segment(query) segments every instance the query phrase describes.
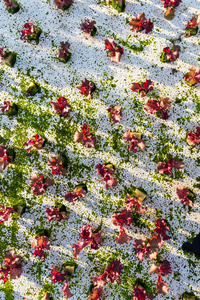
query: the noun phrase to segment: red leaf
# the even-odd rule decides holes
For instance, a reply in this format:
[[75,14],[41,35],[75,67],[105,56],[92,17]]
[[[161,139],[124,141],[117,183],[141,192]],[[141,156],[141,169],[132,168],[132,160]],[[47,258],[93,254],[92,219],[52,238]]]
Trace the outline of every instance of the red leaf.
[[107,111],[109,112],[109,116],[111,120],[115,123],[120,122],[122,118],[121,109],[123,108],[119,105],[115,105],[113,109],[112,108],[108,108]]
[[68,276],[66,274],[66,281],[63,285],[63,288],[61,292],[63,292],[65,297],[67,298],[65,299],[68,299],[72,297],[73,297],[73,295],[69,290]]
[[112,223],[116,226],[124,226],[122,225],[131,226],[129,225],[133,222],[132,217],[132,213],[126,209],[124,209],[119,213],[115,213],[112,217]]
[[132,237],[126,234],[125,230],[121,225],[120,230],[120,232],[118,237],[116,237],[116,243],[120,244],[120,245],[125,243],[129,243],[129,242],[132,238]]
[[155,292],[159,293],[164,294],[164,295],[168,293],[169,289],[166,282],[164,282],[161,275],[159,275],[158,274],[156,287],[157,291]]
[[14,209],[10,207],[7,207],[3,205],[0,205],[0,224],[4,224],[4,222],[8,220],[11,213],[14,213]]
[[148,295],[147,297],[146,293],[145,289],[144,289],[139,286],[135,286],[134,290],[133,291],[133,300],[143,300],[148,299]]
[[115,43],[113,38],[109,38],[104,41],[105,45],[105,50],[108,50],[108,55],[109,55],[112,62],[119,62],[121,58],[121,56],[124,52],[124,49],[120,47],[120,46]]
[[78,257],[78,255],[83,249],[85,247],[91,242],[89,241],[85,240],[87,241],[78,241],[77,244],[73,244],[72,249],[73,247],[73,255],[75,258],[76,260]]
[[62,273],[62,274],[55,269],[54,264],[50,270],[51,270],[51,280],[53,283],[62,282],[63,282],[66,276],[66,273]]
[[59,97],[57,100],[57,102],[48,102],[50,103],[52,107],[54,112],[56,113],[60,113],[62,115],[66,116],[70,110],[71,108],[70,104],[69,104],[67,99],[63,97]]

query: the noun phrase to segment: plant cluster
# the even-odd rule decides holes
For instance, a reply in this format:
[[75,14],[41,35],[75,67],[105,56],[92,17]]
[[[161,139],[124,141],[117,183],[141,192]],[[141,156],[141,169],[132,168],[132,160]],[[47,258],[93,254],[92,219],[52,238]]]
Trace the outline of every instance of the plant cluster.
[[150,33],[153,29],[154,25],[149,18],[149,20],[146,19],[145,14],[144,12],[139,14],[138,13],[137,17],[133,17],[131,21],[129,22],[130,28],[130,30],[136,32],[140,32],[144,30],[145,30],[145,34],[146,34]]
[[153,98],[149,99],[147,103],[144,105],[144,109],[146,110],[148,114],[152,114],[157,113],[155,114],[165,120],[167,120],[169,117],[169,115],[167,111],[171,106],[171,100],[169,98],[165,97],[166,98],[160,98],[160,101]]
[[73,255],[75,258],[76,259],[78,258],[78,254],[88,245],[92,246],[91,247],[91,249],[95,249],[95,250],[99,249],[99,245],[102,241],[102,236],[101,238],[102,232],[97,227],[97,231],[92,229],[91,225],[88,223],[83,225],[80,231],[80,235],[81,239],[75,244],[74,243],[72,247],[73,249]]
[[108,38],[104,41],[105,45],[105,50],[106,50],[108,55],[110,58],[111,62],[119,62],[121,58],[121,56],[124,52],[124,49],[115,43],[113,38]]
[[102,180],[100,181],[104,181],[106,189],[114,187],[118,184],[118,181],[110,175],[114,174],[115,168],[114,170],[114,166],[110,163],[106,164],[102,164],[100,163],[96,165],[95,169],[98,174],[102,177]]
[[131,150],[129,151],[137,152],[138,150],[138,146],[140,149],[144,149],[145,147],[144,141],[141,138],[141,134],[137,133],[133,133],[129,130],[127,130],[123,136],[123,140],[124,138],[125,142],[129,142],[130,144],[131,145],[127,148]]
[[82,145],[88,147],[86,148],[91,148],[95,146],[96,144],[96,137],[91,134],[90,131],[89,125],[85,124],[81,126],[81,132],[76,132],[74,136],[74,141],[79,143],[82,142]]

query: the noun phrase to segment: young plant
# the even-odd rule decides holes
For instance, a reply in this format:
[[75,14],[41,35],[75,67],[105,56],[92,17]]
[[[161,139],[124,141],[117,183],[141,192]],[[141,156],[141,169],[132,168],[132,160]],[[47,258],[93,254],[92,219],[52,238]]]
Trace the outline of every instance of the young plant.
[[178,187],[177,186],[176,193],[177,195],[183,205],[188,205],[189,207],[193,207],[193,201],[191,200],[194,200],[195,196],[189,188],[182,186]]
[[39,93],[41,90],[40,85],[35,82],[31,82],[29,86],[28,87],[28,88],[25,93],[25,95],[26,97],[33,96],[37,93]]
[[91,96],[92,92],[94,92],[96,88],[94,83],[92,81],[88,81],[85,77],[85,79],[81,81],[81,84],[76,86],[80,91],[82,95],[86,96],[90,101],[92,94]]
[[192,35],[196,35],[198,31],[198,26],[200,23],[200,14],[196,15],[198,16],[193,16],[189,22],[188,21],[186,27],[185,31],[185,35],[186,37],[190,37]]
[[93,281],[93,285],[99,288],[104,288],[104,284],[105,285],[110,281],[111,283],[115,283],[113,282],[116,281],[118,285],[122,282],[121,281],[119,277],[123,269],[122,263],[117,259],[113,259],[111,266],[107,267],[102,275],[94,277],[92,275],[91,277]]
[[91,134],[90,132],[89,125],[84,124],[84,125],[81,126],[81,132],[76,132],[74,136],[74,141],[79,143],[82,142],[82,145],[87,147],[88,148],[94,147],[96,144],[96,137]]
[[148,100],[147,104],[144,105],[144,109],[148,112],[146,113],[152,114],[157,113],[155,114],[165,120],[167,120],[169,117],[169,115],[167,111],[171,106],[171,100],[169,98],[165,97],[166,98],[160,98],[160,101],[153,98],[152,98],[149,100]]
[[31,139],[29,139],[27,137],[27,142],[26,142],[22,145],[24,146],[26,151],[30,152],[31,148],[34,147],[39,150],[42,149],[43,145],[45,141],[44,137],[43,139],[39,134],[34,135]]
[[9,164],[13,161],[14,157],[14,152],[12,150],[8,150],[8,148],[6,146],[0,145],[0,171],[4,170],[5,168],[9,166]]
[[49,178],[47,178],[45,179],[43,174],[38,174],[40,175],[32,175],[30,179],[32,191],[36,196],[41,195],[45,193],[47,188],[50,186],[52,186],[54,184],[54,180]]
[[69,173],[67,172],[69,171],[62,166],[66,164],[65,163],[64,159],[60,156],[58,158],[56,157],[51,157],[50,161],[49,159],[48,161],[48,165],[51,169],[52,174],[55,175],[63,175]]
[[160,61],[163,62],[173,62],[177,60],[179,56],[180,46],[176,45],[172,45],[174,46],[170,49],[170,47],[167,47],[163,48],[163,50],[160,57]]
[[28,22],[23,25],[23,30],[21,30],[20,40],[21,38],[24,41],[29,41],[27,42],[35,41],[36,44],[40,43],[39,42],[39,38],[42,32],[42,30],[38,27],[34,26],[32,22],[30,22],[26,21]]
[[11,103],[10,99],[9,97],[7,101],[6,99],[3,103],[3,106],[0,106],[0,108],[1,112],[7,114],[5,115],[11,116],[16,115],[18,112],[18,107],[15,103]]
[[171,20],[174,19],[175,15],[175,8],[179,6],[182,1],[183,0],[159,0],[164,2],[164,8],[166,8],[166,12],[165,12],[164,16],[167,20]]
[[114,106],[114,108],[109,107],[108,110],[107,108],[109,118],[115,123],[120,122],[122,118],[122,112],[121,114],[122,107],[121,105],[118,105]]
[[108,5],[110,5],[118,11],[119,13],[124,11],[125,7],[125,0],[104,0],[104,3]]
[[161,162],[158,163],[157,170],[160,174],[171,174],[172,167],[173,168],[177,170],[182,169],[185,165],[184,163],[176,159],[171,158],[171,159],[168,160],[167,163]]
[[54,219],[59,222],[64,221],[62,220],[66,220],[68,219],[67,214],[66,207],[63,205],[59,206],[61,207],[53,207],[45,208],[46,216],[46,217],[49,221],[50,222]]
[[68,51],[70,47],[70,44],[67,42],[60,42],[60,48],[62,48],[57,51],[56,56],[59,60],[60,61],[64,63],[65,63],[70,59],[71,55],[72,54]]
[[64,97],[59,97],[56,101],[58,102],[49,102],[51,105],[53,109],[54,113],[56,113],[60,115],[61,116],[66,116],[69,112],[71,108],[71,106],[68,102],[68,100]]
[[145,30],[145,34],[147,34],[153,30],[154,25],[149,18],[148,22],[145,16],[145,13],[139,13],[137,17],[133,17],[131,21],[129,22],[130,28],[130,30],[136,32],[140,32],[144,30]]
[[0,205],[0,224],[4,224],[5,221],[8,221],[9,217],[11,213],[14,213],[14,209],[11,207],[7,207],[3,205]]
[[99,249],[99,245],[102,241],[102,236],[101,238],[102,232],[98,227],[97,230],[97,231],[92,229],[91,224],[90,226],[88,222],[87,224],[84,224],[81,229],[80,232],[81,239],[76,243],[78,244],[73,244],[72,249],[73,247],[73,255],[75,258],[76,259],[78,258],[78,254],[88,245],[92,246],[91,247],[91,249],[95,249],[95,250]]
[[188,132],[187,143],[192,146],[194,146],[198,144],[199,144],[200,140],[200,127],[196,127],[196,134],[193,132],[192,131]]
[[111,176],[114,172],[115,171],[114,166],[110,163],[104,164],[100,164],[100,163],[96,165],[95,169],[98,174],[101,175],[102,179],[101,181],[104,181],[106,189],[114,187],[118,184],[118,181],[114,178]]
[[53,3],[54,10],[55,9],[60,9],[65,10],[69,8],[73,3],[73,0],[54,0]]
[[105,45],[105,49],[103,49],[107,51],[107,54],[110,58],[111,62],[119,62],[121,58],[121,56],[124,52],[124,49],[115,43],[113,38],[109,38],[104,41]]
[[86,19],[81,25],[81,29],[83,32],[83,36],[85,39],[89,39],[90,37],[95,35],[97,30],[95,26],[96,22],[97,21],[91,20],[93,21],[89,21],[89,19]]
[[4,4],[6,5],[6,8],[9,13],[13,14],[19,11],[20,8],[18,3],[16,1],[12,0],[4,0]]
[[8,280],[9,274],[11,279],[16,279],[20,277],[22,273],[22,271],[21,256],[19,255],[15,256],[14,253],[15,253],[14,250],[11,251],[5,254],[4,258],[4,262],[5,266],[1,267],[0,270],[0,274],[4,275],[0,277],[0,280],[3,280],[4,285]]
[[68,274],[67,272],[61,273],[55,269],[54,264],[50,270],[51,270],[51,281],[54,283],[60,282],[64,282],[62,292],[61,290],[61,294],[63,292],[67,300],[68,299],[70,298],[73,297],[73,293],[72,295],[70,291],[69,291]]
[[66,193],[65,198],[68,202],[72,202],[74,204],[77,200],[79,197],[84,198],[87,192],[87,186],[84,184],[80,184],[76,186],[76,189],[75,187],[73,194],[72,192]]
[[133,133],[129,130],[127,130],[123,136],[123,140],[124,138],[125,142],[129,142],[130,144],[131,145],[127,148],[131,150],[129,151],[137,152],[138,150],[138,146],[140,149],[144,149],[145,147],[144,141],[141,138],[141,134],[139,133]]
[[0,51],[0,64],[3,61],[5,64],[11,67],[13,67],[16,61],[16,59],[17,53],[13,51],[8,50],[8,48],[5,52],[4,49],[7,47],[5,46],[1,48]]
[[153,299],[152,295],[148,295],[146,294],[146,290],[140,286],[137,285],[137,287],[136,285],[133,291],[133,300],[142,300],[149,299]]
[[33,253],[32,254],[32,255],[37,256],[43,259],[44,260],[46,256],[45,254],[45,250],[50,250],[50,238],[46,236],[35,236],[35,240],[31,245],[31,247],[34,247],[35,249]]
[[131,85],[130,89],[134,92],[138,92],[141,97],[145,97],[148,92],[152,90],[153,90],[153,82],[150,80],[146,80],[145,82],[141,83],[131,83]]
[[185,82],[191,86],[193,86],[197,84],[198,83],[200,83],[200,71],[198,67],[194,66],[193,66],[188,70],[190,70],[184,77]]

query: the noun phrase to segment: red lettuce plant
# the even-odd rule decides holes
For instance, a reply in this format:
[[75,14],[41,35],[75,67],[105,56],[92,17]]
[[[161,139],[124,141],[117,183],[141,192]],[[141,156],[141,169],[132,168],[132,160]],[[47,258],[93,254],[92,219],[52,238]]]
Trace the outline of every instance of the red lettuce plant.
[[149,294],[149,295],[146,294],[146,290],[140,286],[135,286],[135,287],[133,291],[133,300],[139,300],[152,299],[154,298],[153,295]]
[[127,195],[127,201],[126,199],[127,209],[131,211],[132,211],[134,207],[136,213],[139,214],[145,214],[147,209],[141,205],[138,201],[138,197],[133,197],[128,194]]
[[85,79],[81,81],[81,84],[76,86],[80,91],[82,95],[86,96],[89,100],[91,99],[91,95],[92,93],[95,89],[96,88],[94,83],[92,81],[88,81],[85,77]]
[[164,17],[168,20],[172,20],[175,16],[175,8],[179,6],[182,1],[183,0],[159,0],[164,2],[164,8],[166,8],[166,13],[165,11]]
[[168,293],[169,289],[169,286],[168,288],[166,281],[165,283],[161,275],[158,275],[157,279],[156,290],[157,288],[156,292],[159,293],[164,294],[164,295]]
[[148,22],[145,16],[145,13],[139,13],[137,17],[133,17],[131,21],[129,22],[130,28],[130,30],[137,32],[144,30],[145,30],[145,34],[147,34],[153,30],[153,27],[154,25],[149,18]]
[[100,164],[100,163],[96,165],[95,169],[98,174],[101,175],[102,179],[101,181],[104,181],[106,189],[113,187],[115,187],[118,183],[118,181],[110,175],[114,173],[114,167],[111,163],[105,164]]
[[14,103],[11,103],[11,99],[9,97],[7,101],[6,99],[3,103],[3,106],[0,106],[0,108],[1,112],[7,114],[8,116],[12,116],[17,114],[18,110],[18,106]]
[[81,29],[83,32],[83,36],[85,39],[89,39],[91,37],[89,36],[94,36],[97,30],[95,26],[96,22],[97,21],[91,20],[93,21],[89,21],[89,19],[86,19],[81,25]]
[[189,22],[187,22],[185,33],[186,38],[187,37],[190,37],[192,35],[196,35],[198,31],[198,26],[200,23],[200,14],[196,15],[198,16],[193,16]]
[[140,239],[135,239],[134,243],[133,244],[135,248],[136,256],[142,262],[145,256],[151,260],[157,258],[157,253],[156,249],[158,248],[159,249],[163,246],[164,242],[160,235],[156,234],[154,234],[151,238],[144,241]]
[[173,168],[177,170],[182,169],[185,165],[184,163],[176,159],[171,158],[171,159],[168,160],[167,163],[161,162],[158,163],[157,171],[161,174],[170,174],[172,169]]
[[132,238],[132,237],[126,234],[125,229],[122,225],[120,228],[120,230],[119,234],[116,238],[116,243],[120,244],[129,243],[129,242]]
[[108,280],[112,283],[114,283],[115,279],[118,285],[122,282],[121,281],[119,277],[123,268],[122,264],[121,264],[120,260],[116,259],[115,258],[112,262],[111,266],[106,268],[103,274],[99,276],[93,277],[92,275],[91,277],[93,281],[93,285],[98,287],[99,288],[104,288],[104,284],[105,286],[108,282]]
[[47,178],[45,179],[43,174],[38,174],[40,175],[32,175],[30,179],[32,191],[36,196],[41,195],[46,192],[47,187],[52,186],[54,184],[54,180],[49,178]]
[[108,110],[107,108],[109,118],[115,123],[120,122],[122,118],[122,112],[121,114],[122,107],[121,105],[118,105],[114,106],[114,108],[109,107]]
[[16,279],[20,277],[22,273],[22,267],[21,260],[21,256],[17,255],[16,257],[14,254],[14,250],[11,251],[5,254],[4,261],[5,266],[1,267],[0,270],[0,274],[2,274],[2,276],[0,278],[3,282],[5,284],[8,280],[8,278],[9,274],[11,279]]
[[154,273],[162,275],[164,275],[164,276],[169,274],[172,273],[171,266],[168,260],[163,260],[163,261],[160,265],[152,264],[151,268],[150,269],[150,273]]
[[148,92],[149,91],[153,90],[153,82],[150,80],[146,80],[145,82],[141,83],[131,83],[131,85],[130,89],[134,92],[138,92],[141,97],[145,97]]
[[28,141],[23,144],[24,147],[25,145],[25,150],[29,152],[31,151],[29,150],[33,147],[34,147],[39,150],[42,149],[43,145],[45,141],[44,137],[43,139],[39,134],[34,135],[31,139],[29,139],[27,138]]
[[76,259],[78,258],[78,254],[83,250],[83,248],[90,244],[92,249],[96,249],[95,250],[99,249],[99,245],[102,241],[102,236],[101,238],[102,231],[98,230],[97,232],[93,230],[90,224],[88,223],[86,224],[84,224],[81,229],[80,232],[81,239],[76,243],[78,244],[73,244],[72,249],[73,247],[73,255],[75,258]]
[[73,296],[69,290],[68,276],[67,272],[63,273],[61,273],[55,269],[54,264],[50,270],[51,270],[51,281],[54,283],[60,282],[64,282],[62,292],[61,290],[61,294],[63,292],[66,298],[67,299],[72,298],[70,297],[74,297]]
[[87,299],[88,300],[103,300],[102,295],[103,297],[104,290],[103,292],[103,288],[94,287],[92,290],[91,294],[90,295]]
[[80,184],[82,185],[79,185],[75,188],[73,194],[72,192],[66,193],[64,197],[65,197],[65,198],[68,202],[72,202],[73,204],[77,201],[78,197],[80,197],[84,198],[87,192],[87,188],[85,184]]
[[44,250],[50,250],[50,238],[46,236],[36,236],[35,238],[35,242],[31,244],[31,247],[34,247],[35,249],[33,253],[32,254],[32,255],[37,256],[43,259],[44,260],[46,256],[44,252],[46,251]]
[[193,66],[188,70],[190,70],[184,77],[185,82],[191,86],[193,86],[197,84],[198,83],[200,83],[200,71],[198,67],[194,66]]
[[64,97],[59,97],[57,100],[57,102],[49,102],[51,105],[53,109],[54,113],[57,113],[61,115],[66,116],[70,110],[71,109],[71,105],[69,104],[67,99]]
[[42,31],[41,29],[35,26],[34,26],[32,22],[30,22],[26,21],[28,22],[23,25],[23,30],[21,30],[20,40],[21,39],[25,41],[26,41],[26,40],[30,42],[31,40],[35,40],[36,44],[40,43],[39,42],[39,37]]
[[0,205],[0,224],[4,224],[4,222],[8,220],[11,213],[14,213],[14,209],[11,207],[7,207],[3,205]]
[[62,206],[61,207],[61,208],[56,207],[52,208],[53,207],[46,208],[45,207],[46,217],[49,221],[50,222],[54,219],[55,219],[59,222],[64,221],[62,220],[67,220],[68,218],[67,219],[66,208]]
[[48,165],[51,169],[52,174],[55,175],[63,175],[68,173],[68,170],[63,167],[63,161],[62,157],[56,158],[58,157],[52,157],[50,158],[52,159],[48,160]]
[[154,229],[155,235],[158,235],[156,236],[161,237],[162,235],[163,240],[167,240],[171,238],[166,232],[170,230],[169,226],[167,226],[165,220],[161,218],[157,219],[156,220],[156,228]]
[[105,45],[105,49],[103,50],[107,50],[107,53],[110,58],[111,62],[119,62],[121,58],[121,56],[124,52],[124,49],[115,43],[113,38],[109,38],[104,41]]
[[176,45],[172,45],[174,46],[170,49],[170,47],[167,47],[163,48],[160,58],[161,62],[173,62],[177,60],[179,56],[180,46]]
[[197,145],[200,141],[200,127],[196,127],[196,134],[193,132],[192,131],[188,132],[187,143],[192,146]]
[[60,42],[60,48],[62,48],[58,50],[56,54],[56,57],[61,61],[65,63],[70,59],[71,55],[72,54],[68,51],[70,47],[70,44],[67,42]]
[[171,105],[171,101],[170,99],[166,97],[167,98],[161,98],[160,101],[156,100],[153,98],[152,98],[149,100],[148,100],[147,104],[144,105],[144,109],[148,112],[147,113],[151,114],[155,113],[163,119],[166,120],[170,117],[169,116],[167,110],[169,109]]
[[0,171],[5,169],[5,168],[9,166],[9,163],[11,163],[13,159],[13,157],[8,155],[7,150],[8,148],[6,146],[0,145]]
[[8,11],[9,12],[13,14],[19,11],[19,6],[17,2],[13,0],[4,0],[4,4],[8,7],[6,8]]
[[96,144],[96,137],[91,135],[89,125],[88,125],[85,124],[81,126],[81,132],[76,132],[74,136],[74,141],[79,143],[82,142],[82,145],[87,147],[88,148],[94,147]]
[[189,207],[193,207],[193,203],[191,199],[189,198],[194,198],[194,194],[187,188],[186,188],[183,186],[179,187],[177,187],[176,192],[177,195],[183,205],[188,205]]
[[127,130],[123,136],[123,140],[124,138],[125,142],[129,142],[130,144],[131,145],[127,148],[131,150],[129,151],[137,152],[138,150],[138,146],[140,149],[144,149],[145,147],[144,141],[141,138],[141,134],[135,133],[133,133],[129,130]]
[[72,3],[73,5],[73,0],[54,0],[53,5],[54,9],[60,9],[64,10],[68,9],[71,5]]

